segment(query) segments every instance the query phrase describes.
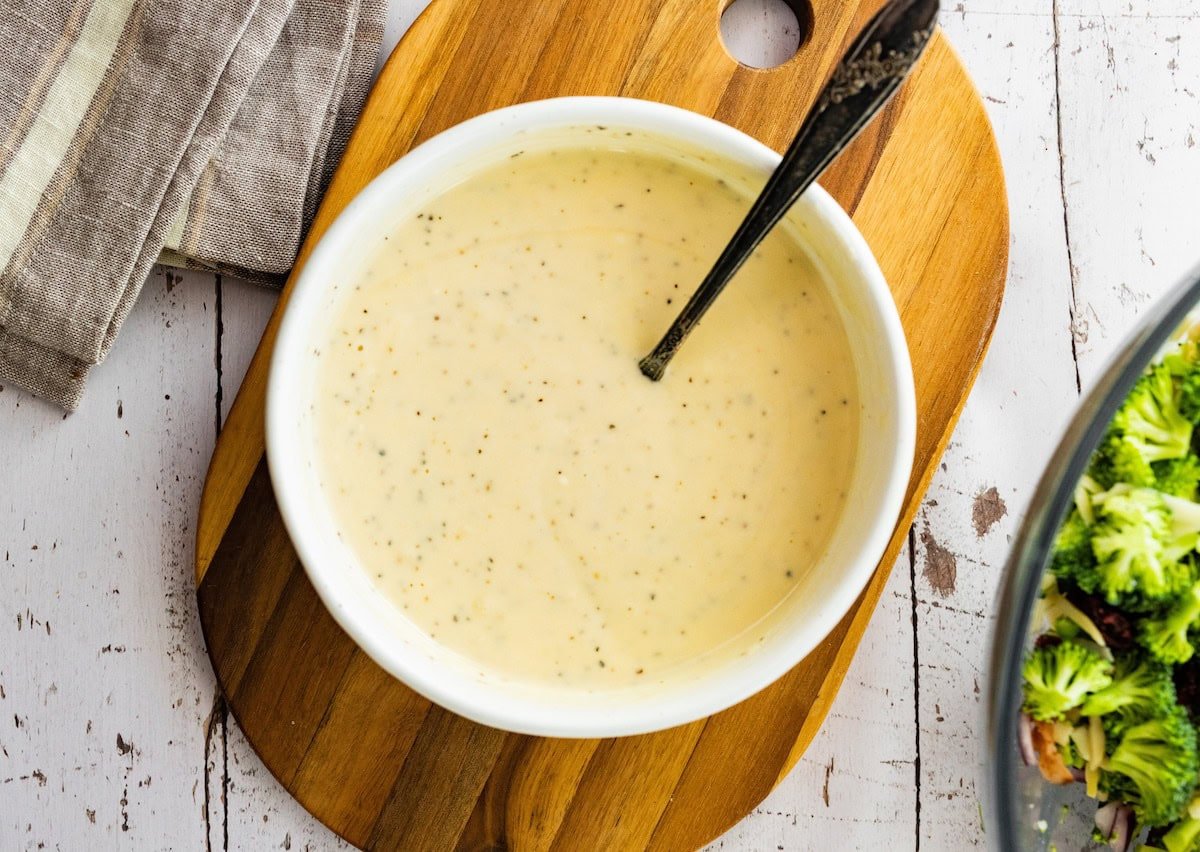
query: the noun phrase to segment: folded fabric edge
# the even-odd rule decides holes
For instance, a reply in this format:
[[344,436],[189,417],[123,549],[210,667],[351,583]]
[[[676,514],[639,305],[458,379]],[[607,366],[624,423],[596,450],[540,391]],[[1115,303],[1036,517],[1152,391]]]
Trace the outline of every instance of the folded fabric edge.
[[271,0],[257,3],[232,49],[224,68],[215,83],[208,102],[192,128],[193,132],[176,165],[175,172],[164,191],[159,209],[150,222],[123,293],[116,304],[100,348],[98,363],[106,357],[165,243],[165,237],[174,230],[177,222],[185,213],[187,203],[203,170],[246,94],[246,88],[257,74],[266,52],[259,46],[275,42],[293,5],[293,0]]
[[[229,132],[237,142],[226,139],[214,153],[183,215],[165,246],[210,268],[217,262],[247,278],[282,280],[293,264],[330,175],[340,159],[373,78],[374,63],[382,41],[387,8],[382,0],[342,0],[337,11],[327,10],[306,23],[286,30],[253,85]],[[295,89],[303,90],[310,109],[303,128],[291,128],[286,145],[267,131],[280,132],[271,116]],[[287,83],[287,70],[313,49],[330,53],[329,74],[318,81],[304,78]],[[255,174],[253,136],[248,121],[257,109],[265,114],[257,119],[262,149],[257,155],[287,166],[265,184]],[[321,6],[322,0],[298,0],[294,16],[313,18],[313,8]]]
[[69,413],[78,407],[87,377],[92,365],[20,337],[0,327],[0,390],[7,382],[22,388]]
[[[246,38],[266,17],[277,30],[290,9],[290,0],[255,0],[234,16],[215,8],[198,17],[228,29],[213,34],[214,42],[186,78],[195,87],[192,108],[180,111],[174,124],[164,122],[157,133],[136,134],[130,129],[152,126],[153,117],[162,111],[161,99],[150,96],[155,87],[139,84],[168,78],[181,87],[184,77],[163,71],[163,58],[153,51],[157,31],[140,6],[126,27],[116,54],[129,54],[121,64],[106,69],[99,95],[92,98],[85,114],[86,130],[76,134],[71,162],[60,164],[55,180],[62,184],[57,199],[42,198],[37,209],[46,212],[36,232],[27,228],[22,239],[24,256],[10,258],[4,274],[13,276],[8,294],[11,305],[4,323],[10,333],[89,364],[102,360],[141,286],[176,211],[170,189],[195,177],[181,172],[194,159],[195,136],[204,119],[211,115],[220,85],[227,80],[231,57],[252,45]],[[97,225],[96,199],[106,199],[119,189],[125,200]],[[147,158],[134,169],[128,168],[129,146],[117,141],[127,138],[155,140],[134,145]],[[229,46],[222,39],[227,35],[234,40]]]
[[300,229],[293,247],[296,254],[314,214],[325,185],[324,177],[327,159],[332,155],[337,142],[333,136],[344,101],[353,63],[360,8],[359,2],[350,2],[341,50],[332,88],[325,106],[324,116],[314,148],[304,196],[301,200],[301,214]]
[[225,277],[245,281],[269,289],[280,290],[287,279],[287,274],[274,274],[246,268],[210,259],[182,254],[171,249],[164,249],[158,256],[156,263],[175,268],[208,272]]
[[361,0],[357,8],[348,55],[344,58],[338,95],[333,99],[336,110],[323,138],[305,202],[304,227],[302,237],[306,235],[323,195],[343,157],[350,136],[357,122],[374,81],[374,69],[381,49],[387,17],[388,3],[384,0]]

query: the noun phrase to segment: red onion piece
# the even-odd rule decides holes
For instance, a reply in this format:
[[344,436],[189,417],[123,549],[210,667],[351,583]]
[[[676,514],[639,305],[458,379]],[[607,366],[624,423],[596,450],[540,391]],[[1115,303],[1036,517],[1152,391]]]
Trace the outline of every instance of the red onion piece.
[[1117,816],[1117,812],[1121,805],[1120,802],[1112,801],[1098,808],[1095,814],[1095,825],[1104,838],[1108,838],[1112,835]]
[[1033,766],[1038,764],[1037,754],[1032,739],[1032,721],[1027,714],[1022,713],[1019,717],[1018,726],[1018,742],[1021,755],[1026,766]]
[[1133,830],[1134,824],[1132,808],[1128,804],[1121,803],[1118,809],[1113,832],[1109,839],[1110,847],[1116,852],[1127,852],[1133,838]]
[[1073,767],[1068,767],[1070,773],[1073,779],[1077,782],[1085,782],[1086,780],[1085,769]]
[[1107,840],[1111,849],[1115,852],[1127,852],[1133,838],[1133,830],[1134,824],[1132,807],[1122,802],[1111,802],[1097,809],[1095,817],[1095,825],[1100,832]]

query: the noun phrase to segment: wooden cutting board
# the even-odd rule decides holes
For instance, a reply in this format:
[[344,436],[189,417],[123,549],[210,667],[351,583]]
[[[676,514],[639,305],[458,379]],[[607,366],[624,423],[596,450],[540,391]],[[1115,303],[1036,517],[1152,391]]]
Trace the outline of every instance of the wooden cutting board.
[[[903,515],[879,569],[856,605],[818,649],[772,687],[720,715],[657,734],[610,740],[548,740],[508,734],[471,723],[427,702],[387,675],[350,641],[323,608],[297,560],[275,504],[264,456],[264,395],[270,352],[289,291],[285,289],[218,442],[204,491],[198,527],[197,578],[200,613],[211,658],[233,713],[266,765],[303,805],[352,844],[379,849],[690,849],[714,838],[755,807],[797,762],[829,709],[979,367],[1000,307],[1008,249],[1006,195],[996,148],[982,105],[958,59],[940,32],[898,98],[821,181],[848,210],[871,245],[892,288],[909,341],[916,381],[918,424],[916,460]],[[663,101],[718,118],[783,151],[840,54],[879,1],[823,0],[797,11],[808,32],[798,55],[780,68],[760,71],[741,66],[725,52],[718,35],[720,0],[434,0],[393,52],[372,94],[301,253],[301,261],[341,209],[367,182],[415,144],[477,113],[517,102],[561,95],[623,95]]]

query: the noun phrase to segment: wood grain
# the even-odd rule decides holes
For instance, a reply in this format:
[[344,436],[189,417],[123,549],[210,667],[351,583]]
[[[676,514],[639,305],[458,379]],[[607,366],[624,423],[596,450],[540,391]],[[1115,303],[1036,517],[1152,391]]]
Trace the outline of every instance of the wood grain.
[[[980,831],[979,686],[986,691],[986,644],[994,590],[1013,530],[1076,395],[1076,352],[1084,388],[1126,329],[1199,253],[1194,225],[1200,216],[1199,130],[1188,92],[1200,92],[1200,16],[1192,0],[1060,0],[1055,10],[1043,0],[969,0],[943,4],[942,24],[978,86],[996,131],[1012,203],[1012,249],[1004,305],[987,358],[916,518],[915,557],[901,553],[830,712],[794,770],[754,811],[714,843],[713,851],[884,849],[957,852],[987,843]],[[0,722],[0,849],[154,848],[347,852],[348,846],[305,811],[267,771],[233,721],[213,712],[215,681],[194,616],[194,525],[204,473],[218,428],[213,411],[227,413],[278,294],[224,277],[219,305],[210,273],[154,273],[105,366],[93,372],[83,406],[69,418],[9,385],[0,394]],[[726,40],[750,56],[779,53],[782,29],[763,14],[776,0],[741,0],[756,10]],[[976,498],[996,486],[1009,511],[981,538],[971,519]],[[958,562],[957,588],[946,596],[923,575],[949,552]],[[392,0],[389,50],[426,0]],[[116,732],[135,744],[134,764],[114,746]],[[28,630],[30,612],[53,630]],[[1064,219],[1070,221],[1072,260],[1068,262]]]
[[[880,570],[851,612],[815,652],[770,689],[714,718],[653,735],[588,744],[541,741],[485,729],[435,708],[376,670],[324,612],[285,538],[262,460],[263,394],[270,350],[287,295],[286,289],[245,378],[212,460],[198,524],[197,565],[201,617],[211,657],[235,715],[269,769],[317,816],[353,843],[379,848],[667,848],[694,848],[726,829],[764,797],[800,756],[825,716],[887,578]],[[712,114],[782,150],[846,40],[871,8],[851,3],[817,3],[811,38],[793,61],[769,72],[745,68],[729,58],[717,37],[718,6],[683,0],[621,1],[615,9],[579,0],[498,3],[489,0],[436,0],[412,27],[385,66],[300,258],[359,189],[414,144],[478,112],[535,97],[559,94],[619,94],[654,98]],[[919,414],[916,465],[900,530],[907,529],[983,356],[1000,303],[1007,254],[1007,216],[998,157],[982,107],[954,54],[939,35],[899,99],[822,181],[854,216],[891,284],[909,338],[916,376]],[[897,531],[881,564],[891,566],[906,537]],[[369,711],[352,706],[364,695],[375,703]]]

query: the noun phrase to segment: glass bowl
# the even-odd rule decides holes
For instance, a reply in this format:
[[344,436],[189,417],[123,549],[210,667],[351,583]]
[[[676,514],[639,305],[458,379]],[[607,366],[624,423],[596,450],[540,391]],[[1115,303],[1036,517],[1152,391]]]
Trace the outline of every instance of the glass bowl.
[[1200,301],[1200,265],[1145,313],[1084,397],[1038,483],[1010,552],[997,598],[997,617],[992,639],[985,750],[986,829],[993,849],[1010,850],[1059,850],[1089,848],[1096,803],[1087,798],[1082,784],[1055,785],[1044,780],[1036,766],[1025,766],[1018,747],[1017,731],[1022,695],[1021,663],[1036,637],[1030,621],[1055,536],[1072,503],[1075,487],[1119,406],[1151,362],[1181,330]]

